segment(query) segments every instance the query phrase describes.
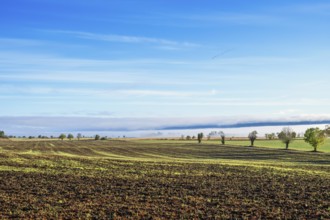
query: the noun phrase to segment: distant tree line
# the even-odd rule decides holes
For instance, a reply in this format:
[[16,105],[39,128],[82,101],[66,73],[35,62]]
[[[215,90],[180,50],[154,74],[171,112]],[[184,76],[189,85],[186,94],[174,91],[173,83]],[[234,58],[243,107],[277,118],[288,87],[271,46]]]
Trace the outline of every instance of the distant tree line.
[[[325,129],[315,128],[311,128],[307,129],[303,136],[304,141],[312,146],[315,153],[318,149],[318,147],[324,144],[326,140],[330,135],[330,126],[326,126]],[[272,140],[277,139],[282,141],[285,145],[285,149],[289,149],[289,145],[296,139],[301,137],[289,127],[284,127],[279,133],[275,133],[265,134],[265,139]],[[207,136],[207,141],[214,137],[220,137],[220,143],[224,146],[226,139],[226,134],[222,131],[217,132],[212,130]],[[253,147],[255,142],[258,137],[258,131],[253,131],[248,134],[248,138],[250,141],[250,146]],[[189,135],[185,137],[182,135],[180,140],[193,140],[197,137]],[[197,138],[198,143],[201,143],[204,137],[204,133],[198,133]]]
[[[5,133],[4,131],[0,131],[0,138],[17,138],[40,139],[52,139],[57,138],[61,140],[67,139],[72,140],[74,139],[74,135],[70,133],[66,135],[66,134],[63,133],[61,134],[57,137],[53,136],[54,135],[48,136],[43,135],[33,136],[14,136],[10,135],[10,136],[5,135]],[[94,136],[88,138],[92,138],[96,140],[107,140],[108,138],[107,136],[101,137],[101,136],[97,134]],[[83,138],[87,138],[84,136],[80,133],[79,132],[76,136],[77,140],[81,140]],[[125,136],[122,137],[125,138]]]
[[[62,140],[64,140],[66,138],[70,140],[70,142],[73,138],[74,140],[74,136],[73,134],[69,134],[67,135],[63,133],[61,134],[60,134],[58,138]],[[96,135],[92,137],[95,140],[107,140],[108,138],[107,136],[101,137],[100,135],[96,134]],[[78,141],[82,138],[84,138],[86,137],[81,135],[83,134],[79,133],[76,136],[76,137]]]
[[[304,141],[312,146],[314,152],[317,152],[319,147],[323,145],[328,137],[330,136],[330,126],[326,125],[325,129],[315,128],[310,128],[306,130],[303,136]],[[301,137],[294,131],[288,127],[284,127],[280,133],[274,134],[276,133],[265,134],[265,138],[270,140],[277,139],[281,140],[285,145],[285,149],[289,149],[289,145],[297,138]],[[226,134],[222,131],[217,132],[212,130],[207,136],[208,141],[213,137],[220,137],[220,142],[223,146],[226,140]],[[248,134],[248,138],[250,141],[250,146],[253,147],[254,143],[257,139],[258,131],[253,131]],[[70,140],[74,139],[74,134],[69,134],[67,135],[63,133],[57,137],[62,140],[66,139],[66,138]],[[16,136],[6,136],[4,131],[0,130],[0,138],[16,138]],[[102,137],[97,134],[93,137],[95,141],[96,140],[106,140],[109,138],[106,136]],[[194,136],[186,136],[182,135],[181,140],[194,140],[197,138]],[[198,143],[201,143],[204,137],[204,133],[198,133],[197,136]],[[36,138],[41,139],[56,138],[53,136],[49,136],[40,135]],[[77,140],[86,137],[79,133],[76,136]],[[28,136],[29,140],[35,138],[34,136]],[[20,138],[26,138],[26,136],[21,136]],[[125,138],[125,136],[122,137]]]

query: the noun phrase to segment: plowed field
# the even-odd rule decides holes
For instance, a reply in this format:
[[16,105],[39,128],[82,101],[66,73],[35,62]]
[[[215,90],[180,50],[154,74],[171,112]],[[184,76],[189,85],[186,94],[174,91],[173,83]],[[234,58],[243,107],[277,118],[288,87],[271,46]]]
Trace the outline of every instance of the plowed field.
[[12,218],[81,219],[280,219],[330,219],[330,154],[261,148],[199,144],[171,143],[171,141],[162,141],[150,143],[139,141],[125,141],[112,140],[108,141],[0,141],[0,219]]

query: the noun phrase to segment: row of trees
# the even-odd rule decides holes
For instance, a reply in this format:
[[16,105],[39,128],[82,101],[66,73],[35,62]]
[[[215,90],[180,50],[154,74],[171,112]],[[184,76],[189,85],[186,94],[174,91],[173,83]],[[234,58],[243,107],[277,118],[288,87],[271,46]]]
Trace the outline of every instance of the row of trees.
[[[308,143],[313,147],[315,152],[319,149],[317,148],[326,142],[325,141],[330,134],[330,127],[326,125],[325,129],[315,128],[308,128],[304,134],[304,140]],[[282,141],[285,145],[287,150],[289,148],[289,144],[297,137],[297,133],[288,127],[284,127],[280,133],[277,133],[277,138]],[[207,136],[209,140],[213,136],[217,136],[219,135],[221,139],[221,142],[224,146],[225,142],[225,134],[223,131],[217,132],[213,131]],[[251,143],[251,146],[253,146],[258,134],[256,130],[249,133],[248,137]],[[60,134],[59,139],[63,140],[66,138],[70,140],[74,138],[74,134]],[[198,143],[201,143],[204,137],[204,133],[198,133],[197,137]],[[99,135],[95,135],[94,138],[96,140],[106,140],[108,137],[102,137]],[[270,134],[266,134],[266,138],[271,139],[275,139],[276,137],[275,133]],[[6,138],[5,132],[0,130],[0,138]],[[81,133],[78,133],[76,137],[79,141],[83,137]],[[186,140],[195,139],[195,136],[191,137],[187,135]],[[39,135],[38,138],[47,138],[49,137]],[[181,137],[184,139],[184,136]]]
[[[60,134],[59,139],[64,140],[66,138],[70,140],[74,139],[74,135],[72,134],[67,134],[69,135],[64,134]],[[100,135],[96,134],[94,137],[95,140],[106,140],[109,138],[105,137],[101,137]],[[83,138],[82,134],[80,133],[78,133],[76,137],[79,141],[82,137]]]
[[[330,136],[330,127],[326,125],[325,129],[315,128],[310,128],[305,131],[304,136],[304,141],[311,145],[314,149],[315,150],[312,151],[317,152],[319,146],[323,145],[325,142],[328,136]],[[288,127],[284,127],[281,132],[277,135],[280,140],[286,145],[286,149],[290,148],[289,147],[289,144],[296,138],[297,134],[297,133],[290,128]],[[256,140],[257,136],[257,132],[253,131],[248,136],[251,142],[251,146],[253,146],[255,140]]]
[[[286,149],[288,149],[289,145],[296,137],[296,132],[295,132],[289,127],[284,127],[281,132],[277,134],[277,138],[283,142],[286,146]],[[257,131],[252,131],[254,132],[249,133],[248,137],[251,143],[251,146],[254,146],[254,142],[257,138]],[[272,140],[276,138],[276,137],[275,133],[270,133],[272,134],[267,134],[265,135],[267,139]]]
[[[46,136],[42,135],[36,136],[17,136],[19,137],[13,136],[7,136],[4,131],[0,130],[0,138],[21,138],[36,139],[34,138],[43,139],[51,139],[58,138],[62,140],[67,139],[71,140],[75,138],[73,134],[71,134],[71,133],[67,135],[63,133],[58,136],[59,137],[53,136]],[[89,137],[87,138],[93,138],[96,140],[105,140],[109,138],[107,136],[101,137],[100,135],[96,134],[95,136]],[[76,136],[77,139],[79,140],[86,137],[81,134],[82,133],[78,133]],[[125,138],[125,136],[122,137]]]
[[[304,141],[311,145],[314,149],[313,151],[316,152],[318,149],[318,147],[324,144],[326,139],[330,136],[330,127],[326,125],[325,129],[315,128],[308,128],[304,134]],[[289,144],[296,139],[297,135],[298,134],[289,127],[284,127],[281,132],[277,133],[277,138],[282,141],[285,145],[285,149],[289,149]],[[248,134],[249,141],[250,139],[251,146],[254,146],[254,141],[258,138],[257,134],[258,135],[257,131],[253,131]],[[225,142],[225,132],[221,131],[216,134],[220,135],[221,141],[221,142],[224,146]],[[198,133],[197,137],[198,143],[201,143],[204,136],[203,133]],[[273,134],[267,134],[270,136],[266,136],[266,138],[271,139],[275,139],[276,137],[275,133],[271,133]],[[208,136],[208,140],[211,135],[215,132],[211,132]],[[190,140],[190,136],[187,136],[187,140],[189,138]]]
[[[65,138],[69,138],[67,139],[72,140],[74,138],[73,134],[67,134],[69,135],[64,134],[60,134],[59,139],[64,140]],[[78,141],[81,137],[81,135],[78,136],[77,134],[77,137]]]

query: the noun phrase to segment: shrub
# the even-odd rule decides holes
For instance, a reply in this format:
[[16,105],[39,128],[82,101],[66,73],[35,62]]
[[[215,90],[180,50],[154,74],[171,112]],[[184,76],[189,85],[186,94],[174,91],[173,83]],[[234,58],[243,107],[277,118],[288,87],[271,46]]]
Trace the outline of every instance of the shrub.
[[95,140],[100,140],[100,135],[96,134],[95,136]]
[[317,152],[318,147],[324,143],[328,135],[328,128],[327,128],[324,130],[322,130],[318,128],[310,128],[308,129],[307,129],[304,135],[304,138],[305,142],[306,142],[313,146],[314,150],[312,151]]

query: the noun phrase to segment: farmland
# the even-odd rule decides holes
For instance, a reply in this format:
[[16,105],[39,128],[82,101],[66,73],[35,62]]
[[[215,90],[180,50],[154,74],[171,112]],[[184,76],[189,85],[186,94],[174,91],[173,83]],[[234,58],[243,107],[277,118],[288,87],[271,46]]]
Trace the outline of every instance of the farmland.
[[[254,145],[258,147],[262,147],[278,149],[283,149],[285,148],[285,144],[280,140],[276,139],[272,140],[261,139],[257,139],[254,144]],[[297,139],[291,142],[288,149],[290,149],[302,151],[311,151],[313,150],[312,146],[307,143],[302,139]],[[232,138],[228,138],[229,140],[226,140],[226,144],[230,145],[239,146],[248,146],[250,145],[250,141],[246,138],[233,138],[230,140]],[[324,152],[330,153],[330,139],[327,139],[324,145],[323,145],[319,147],[319,151]],[[193,144],[197,142],[197,140],[171,140],[172,144],[174,141],[179,144],[182,143],[189,143]],[[204,140],[204,143],[210,144],[219,145],[220,141],[220,139],[212,139],[210,140]],[[151,140],[145,139],[147,140],[142,140],[146,143],[158,143],[162,140]]]
[[[291,150],[276,149],[275,145],[263,147],[247,147],[245,143],[233,143],[229,141],[223,146],[216,141],[206,141],[201,144],[192,141],[166,140],[154,140],[60,141],[56,140],[40,141],[22,141],[0,140],[0,218],[29,218],[120,219],[125,218],[159,219],[197,219],[201,218],[224,219],[232,218],[245,219],[313,219],[330,218],[330,153],[309,153],[307,147],[299,151],[294,149],[299,147],[299,141],[293,142],[298,146]],[[328,151],[326,145],[321,151]]]

